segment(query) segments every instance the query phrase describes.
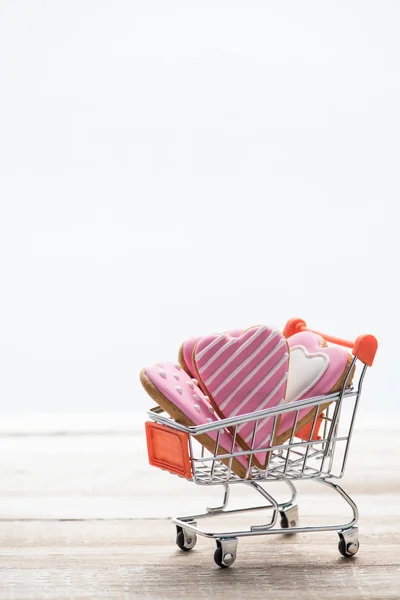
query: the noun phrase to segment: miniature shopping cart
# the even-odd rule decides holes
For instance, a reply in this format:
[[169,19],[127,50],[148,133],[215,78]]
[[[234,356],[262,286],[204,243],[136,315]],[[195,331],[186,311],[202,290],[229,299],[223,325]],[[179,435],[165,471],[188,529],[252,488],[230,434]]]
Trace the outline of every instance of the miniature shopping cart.
[[[202,486],[223,486],[224,494],[222,505],[214,508],[208,508],[201,514],[173,518],[177,531],[176,542],[180,549],[188,552],[196,545],[198,535],[214,539],[217,545],[213,559],[219,567],[230,567],[235,561],[239,537],[285,533],[289,534],[324,531],[337,531],[339,536],[338,551],[345,557],[355,556],[359,548],[357,520],[358,512],[356,504],[341,487],[331,480],[341,478],[345,471],[356,415],[367,367],[372,365],[377,348],[377,340],[371,335],[360,336],[354,343],[320,333],[329,342],[351,348],[354,357],[340,391],[332,394],[312,398],[199,426],[187,427],[175,422],[158,406],[149,412],[150,421],[146,423],[148,449],[150,463]],[[295,481],[305,479],[314,481],[335,490],[351,508],[352,518],[346,523],[299,527]],[[250,444],[250,450],[240,450],[235,443],[238,426],[250,422],[254,428],[253,441],[259,422],[267,418],[273,419],[272,441],[281,416],[291,413],[292,425],[289,439],[283,444],[260,448]],[[197,526],[197,521],[203,518],[260,510],[271,511],[271,519],[265,524],[251,526],[247,529],[227,532],[212,532],[201,529]],[[260,494],[267,502],[260,506],[227,510],[231,486],[239,484],[248,486]],[[291,498],[279,503],[270,492],[265,489],[264,483],[271,487],[274,482],[284,482],[289,488]],[[216,431],[215,452],[209,453],[197,442],[196,436]],[[286,337],[308,329],[304,321],[292,318],[287,324],[283,332]],[[226,427],[232,434],[231,452],[224,454],[218,453],[220,436]],[[245,477],[240,477],[232,470],[232,460],[243,456],[247,457],[247,469]],[[253,455],[266,451],[269,457],[263,470],[253,464]],[[304,409],[312,410],[309,426],[299,428],[299,416]],[[358,361],[362,364],[356,371],[356,380],[349,386],[350,376]],[[321,413],[321,408],[329,403],[328,407]]]

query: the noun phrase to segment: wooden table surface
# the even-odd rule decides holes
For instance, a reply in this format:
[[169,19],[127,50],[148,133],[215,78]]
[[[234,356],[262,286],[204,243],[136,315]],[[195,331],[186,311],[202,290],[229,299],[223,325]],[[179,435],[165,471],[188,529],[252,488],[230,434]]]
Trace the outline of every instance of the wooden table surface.
[[[262,598],[308,600],[329,598],[368,599],[400,599],[400,482],[397,463],[400,448],[399,421],[387,424],[371,419],[359,420],[351,451],[347,472],[341,483],[360,507],[360,550],[356,557],[347,561],[338,554],[336,532],[239,539],[237,561],[231,569],[221,570],[213,562],[215,542],[200,537],[194,550],[184,554],[175,545],[174,528],[168,517],[205,510],[205,506],[219,503],[222,493],[218,488],[204,489],[147,465],[142,423],[130,418],[113,428],[111,419],[104,419],[93,429],[73,424],[46,427],[42,422],[20,428],[13,423],[0,425],[0,600],[138,598]],[[302,524],[335,522],[350,516],[345,506],[327,490],[312,481],[299,484],[299,510]],[[259,512],[212,521],[219,528],[262,523],[267,517]],[[236,485],[233,495],[233,506],[252,501],[252,491]]]

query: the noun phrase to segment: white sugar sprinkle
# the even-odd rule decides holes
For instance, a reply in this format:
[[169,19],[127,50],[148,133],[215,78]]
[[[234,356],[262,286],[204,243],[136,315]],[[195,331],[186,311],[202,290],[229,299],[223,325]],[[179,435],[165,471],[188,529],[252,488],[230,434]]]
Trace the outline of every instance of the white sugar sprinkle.
[[183,391],[181,386],[175,386],[175,388],[179,394],[182,394]]
[[175,367],[177,370],[181,370],[181,365],[180,364],[176,364]]
[[194,385],[191,381],[189,382],[188,383],[189,388],[193,390],[194,389]]
[[194,406],[195,410],[198,410],[196,411],[200,412],[200,406],[197,404],[192,405]]
[[194,378],[192,378],[192,382],[197,386],[198,384],[198,380]]
[[160,376],[165,379],[167,376],[166,372],[164,370],[160,370],[159,373]]
[[176,373],[173,375],[175,379],[179,380],[179,374]]

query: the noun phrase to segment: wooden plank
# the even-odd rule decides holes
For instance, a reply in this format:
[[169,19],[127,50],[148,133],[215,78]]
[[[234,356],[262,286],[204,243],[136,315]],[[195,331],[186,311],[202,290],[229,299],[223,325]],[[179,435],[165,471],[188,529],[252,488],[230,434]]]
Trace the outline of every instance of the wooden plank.
[[[205,506],[220,504],[221,492],[219,488],[204,489],[148,466],[141,423],[129,425],[130,430],[117,434],[118,426],[107,432],[102,427],[95,431],[82,427],[75,433],[72,425],[63,435],[54,435],[50,424],[46,430],[4,431],[0,439],[0,600],[136,598],[217,598],[270,597],[279,600],[295,594],[296,600],[329,598],[400,599],[400,482],[397,476],[398,436],[393,424],[377,430],[370,425],[357,429],[343,486],[357,501],[360,511],[360,552],[354,559],[345,560],[338,554],[336,532],[248,538],[239,540],[237,563],[229,570],[220,570],[213,563],[214,541],[201,538],[192,553],[182,553],[174,544],[174,527],[165,517],[204,510]],[[337,522],[349,516],[346,506],[328,490],[314,482],[302,482],[298,487],[301,524],[319,524]],[[265,522],[269,516],[263,512],[207,521],[207,528],[229,530]],[[234,506],[260,501],[246,486],[234,486],[232,502]],[[271,491],[277,490],[283,500],[286,490],[282,484],[271,484]]]
[[180,598],[243,598],[249,596],[282,599],[295,596],[299,600],[319,600],[323,598],[398,599],[400,587],[399,524],[393,528],[378,519],[370,521],[361,537],[361,548],[358,556],[347,561],[337,553],[337,534],[330,533],[248,538],[239,541],[237,562],[230,570],[220,570],[213,563],[214,544],[210,540],[200,539],[194,550],[185,554],[174,546],[172,525],[164,520],[151,520],[88,522],[9,522],[0,524],[2,543],[0,575],[0,599],[30,600],[36,598],[58,600],[81,598]]

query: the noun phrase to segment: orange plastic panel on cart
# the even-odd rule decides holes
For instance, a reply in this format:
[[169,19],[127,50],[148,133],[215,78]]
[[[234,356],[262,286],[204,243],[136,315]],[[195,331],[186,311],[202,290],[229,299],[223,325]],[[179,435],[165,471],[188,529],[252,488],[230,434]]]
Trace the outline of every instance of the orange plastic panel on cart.
[[190,479],[192,475],[191,463],[188,452],[188,435],[183,432],[177,431],[167,426],[152,422],[145,422],[149,464],[158,467],[185,478]]
[[321,439],[319,433],[323,420],[323,416],[322,414],[317,417],[315,423],[312,437],[310,437],[312,431],[313,421],[312,421],[306,425],[301,429],[296,432],[296,437],[304,441],[317,441]]

